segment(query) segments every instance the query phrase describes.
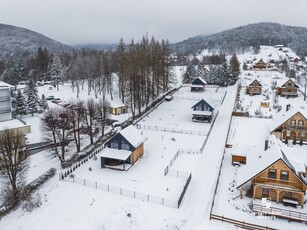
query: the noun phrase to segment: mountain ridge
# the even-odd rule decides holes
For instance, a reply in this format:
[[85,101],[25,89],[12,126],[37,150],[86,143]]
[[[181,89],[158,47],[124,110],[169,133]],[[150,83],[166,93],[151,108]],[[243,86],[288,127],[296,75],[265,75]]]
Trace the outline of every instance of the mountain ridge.
[[262,45],[276,45],[281,44],[285,46],[288,46],[300,55],[307,55],[307,28],[303,27],[283,25],[282,24],[267,22],[262,22],[260,23],[255,23],[237,27],[219,32],[215,34],[205,36],[201,35],[189,38],[185,40],[172,45],[173,50],[186,55],[190,54],[194,54],[201,50],[206,49],[215,52],[227,53],[228,54],[235,52],[241,53],[250,50],[250,46],[257,52],[261,44]]
[[47,48],[49,52],[54,53],[69,52],[73,52],[75,48],[68,46],[37,32],[21,27],[5,24],[0,23],[0,57],[4,58],[16,55],[16,54],[35,53],[39,47]]

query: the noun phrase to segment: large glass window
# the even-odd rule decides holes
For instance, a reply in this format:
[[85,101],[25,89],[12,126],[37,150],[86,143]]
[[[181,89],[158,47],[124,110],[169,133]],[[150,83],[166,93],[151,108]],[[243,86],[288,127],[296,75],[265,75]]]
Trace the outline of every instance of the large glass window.
[[119,147],[118,140],[113,140],[115,141],[111,142],[111,148],[116,149],[120,148]]
[[274,179],[276,179],[276,170],[272,169],[271,170],[270,168],[268,177]]

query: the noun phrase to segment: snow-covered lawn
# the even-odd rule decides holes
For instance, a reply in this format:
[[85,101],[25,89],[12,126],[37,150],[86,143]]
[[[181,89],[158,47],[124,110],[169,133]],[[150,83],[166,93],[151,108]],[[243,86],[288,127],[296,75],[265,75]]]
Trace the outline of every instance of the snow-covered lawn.
[[[208,217],[215,181],[217,177],[216,170],[221,158],[226,135],[225,130],[228,124],[234,100],[235,91],[234,87],[230,87],[224,104],[220,108],[225,107],[219,115],[215,124],[216,128],[212,131],[203,154],[180,154],[170,170],[192,171],[192,180],[180,209],[171,208],[160,205],[149,203],[85,186],[59,181],[56,175],[39,190],[42,201],[42,206],[30,212],[20,209],[3,218],[0,223],[0,229],[62,229],[92,229],[96,230],[107,229],[209,229],[234,229],[235,227],[222,223],[209,221]],[[99,179],[104,184],[104,180],[131,188],[150,190],[162,194],[172,193],[176,186],[182,190],[182,183],[184,179],[171,176],[164,176],[164,169],[179,148],[188,149],[193,148],[198,149],[202,146],[205,136],[145,130],[138,130],[148,139],[145,143],[145,154],[128,172],[121,172],[99,168],[99,160],[91,160],[78,169],[74,173],[76,177],[87,177],[94,181]],[[45,158],[45,161],[50,163],[50,167],[58,167],[58,162],[53,162],[48,155],[34,155],[29,158],[36,157]],[[189,117],[190,124],[201,127],[209,124],[193,123]],[[40,163],[40,158],[32,161],[36,168]],[[163,114],[162,105],[169,103],[165,101],[158,109]],[[164,186],[169,186],[168,192]],[[93,171],[88,171],[90,166]],[[40,174],[39,169],[36,173]]]
[[154,130],[156,125],[160,128],[166,128],[170,130],[173,129],[176,131],[185,133],[185,131],[199,131],[202,133],[207,133],[212,125],[208,123],[204,123],[192,122],[192,111],[191,107],[195,104],[202,99],[211,99],[216,107],[215,112],[216,114],[220,106],[221,101],[225,93],[225,88],[219,88],[216,93],[216,88],[207,88],[203,93],[190,92],[190,87],[182,87],[173,95],[174,99],[171,101],[162,103],[162,104],[146,117],[139,122],[142,128]]

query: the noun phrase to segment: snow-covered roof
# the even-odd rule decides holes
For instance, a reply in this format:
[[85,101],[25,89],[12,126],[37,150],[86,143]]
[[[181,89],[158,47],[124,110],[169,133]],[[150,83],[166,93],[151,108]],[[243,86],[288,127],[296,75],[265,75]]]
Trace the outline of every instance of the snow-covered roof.
[[298,87],[295,81],[295,79],[292,79],[288,78],[286,79],[281,79],[277,80],[277,87],[282,87],[289,81],[291,81]]
[[207,99],[202,99],[191,107],[192,108],[196,106],[196,105],[202,101],[204,101],[210,106],[214,109],[215,109],[215,105],[211,99],[205,98]]
[[105,158],[107,158],[119,160],[127,160],[129,156],[130,156],[132,152],[127,150],[122,150],[114,149],[106,147],[101,153],[99,156]]
[[136,148],[140,146],[140,145],[146,141],[146,138],[140,134],[138,130],[132,125],[131,125],[120,131],[120,134],[128,141],[129,141],[132,146]]
[[299,109],[301,110],[295,109],[297,108],[293,108],[287,111],[283,110],[282,110],[273,117],[273,121],[274,121],[270,128],[270,132],[272,132],[277,128],[288,120],[292,117],[298,113],[301,113],[307,120],[307,111],[305,110]]
[[[247,158],[246,159],[246,164],[245,166],[241,166],[238,171],[237,183],[237,187],[240,187],[252,178],[261,172],[266,168],[275,162],[281,157],[278,151],[277,152],[278,149],[276,145],[272,141],[274,141],[274,137],[273,139],[272,137],[271,142],[270,148],[268,148],[265,152],[264,149],[264,144],[255,146],[248,152],[246,154]],[[276,142],[276,137],[275,139]]]
[[255,81],[257,81],[258,82],[260,86],[262,86],[260,80],[256,79],[252,79],[254,80],[247,80],[246,85],[249,86]]
[[3,87],[7,88],[6,87],[12,88],[13,86],[9,84],[2,81],[0,81],[0,87],[3,88],[1,87],[5,88]]
[[113,100],[109,102],[109,107],[114,108],[126,107],[126,105],[121,102],[116,100]]
[[194,111],[193,110],[192,115],[204,115],[208,116],[212,115],[212,112],[208,111]]
[[[208,84],[207,83],[202,77],[198,77],[194,79],[193,82],[198,79],[204,84]],[[195,85],[192,84],[193,88]]]
[[26,125],[20,121],[16,119],[13,119],[11,120],[0,122],[0,131],[6,129],[15,129],[25,127],[30,125]]
[[[278,140],[274,134],[269,137],[268,149],[264,151],[264,144],[257,145],[246,154],[247,158],[246,161],[246,165],[241,167],[238,171],[237,184],[237,188],[241,187],[244,184],[249,181],[271,165],[281,159],[299,178],[298,172],[304,172],[307,161],[306,152],[303,156],[303,150],[298,150],[294,148],[290,148],[285,146],[279,139]],[[303,159],[303,161],[299,161]]]

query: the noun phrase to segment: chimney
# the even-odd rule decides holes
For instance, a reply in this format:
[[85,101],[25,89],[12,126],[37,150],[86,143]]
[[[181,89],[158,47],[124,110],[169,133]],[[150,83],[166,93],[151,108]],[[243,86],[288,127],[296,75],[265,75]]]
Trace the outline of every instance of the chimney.
[[268,144],[269,140],[267,138],[265,141],[264,150],[266,151],[268,148]]
[[286,107],[286,112],[289,110],[291,105],[289,104],[287,104]]

